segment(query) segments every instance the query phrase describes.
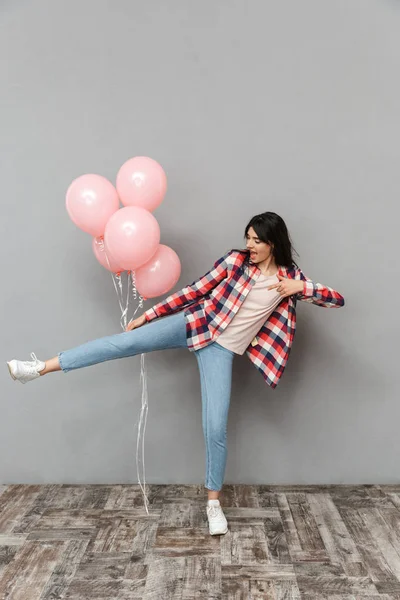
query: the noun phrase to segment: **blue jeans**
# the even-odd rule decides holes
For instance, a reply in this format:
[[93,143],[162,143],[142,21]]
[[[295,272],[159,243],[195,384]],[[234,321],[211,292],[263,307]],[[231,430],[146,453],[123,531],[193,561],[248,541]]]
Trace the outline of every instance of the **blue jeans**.
[[[214,341],[199,350],[194,351],[198,363],[200,374],[202,402],[202,423],[206,452],[206,465],[205,488],[212,490],[220,490],[223,484],[227,455],[227,424],[231,390],[232,364],[235,353]],[[114,359],[128,357],[157,350],[179,348],[187,348],[186,333],[186,320],[183,310],[172,315],[155,319],[133,330],[96,339],[59,353],[58,357],[61,369],[65,372]]]

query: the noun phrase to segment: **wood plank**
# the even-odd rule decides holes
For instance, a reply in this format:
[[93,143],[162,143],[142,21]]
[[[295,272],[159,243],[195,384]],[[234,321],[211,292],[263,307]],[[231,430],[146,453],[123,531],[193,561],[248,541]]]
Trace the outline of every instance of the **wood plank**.
[[0,599],[21,600],[165,600],[240,600],[272,599],[288,600],[400,600],[400,485],[368,485],[364,486],[306,485],[267,486],[226,485],[219,497],[228,521],[228,534],[210,537],[206,511],[206,491],[203,485],[145,485],[150,501],[149,512],[144,508],[142,492],[139,485],[51,485],[0,485]]
[[356,577],[368,577],[368,573],[362,561],[362,558],[353,539],[351,537],[330,495],[325,493],[307,494],[312,513],[313,513],[323,541],[329,557],[334,562],[341,562],[343,569],[345,575]]

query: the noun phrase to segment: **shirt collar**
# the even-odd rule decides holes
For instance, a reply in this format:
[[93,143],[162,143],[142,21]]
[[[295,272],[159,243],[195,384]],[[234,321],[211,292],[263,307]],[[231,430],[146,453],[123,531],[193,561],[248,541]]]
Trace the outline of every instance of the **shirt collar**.
[[[259,267],[255,264],[249,263],[248,267],[249,267],[251,274],[253,277],[259,273],[260,272],[261,272]],[[286,276],[287,274],[287,268],[284,266],[278,266],[278,270],[276,274],[277,275]]]

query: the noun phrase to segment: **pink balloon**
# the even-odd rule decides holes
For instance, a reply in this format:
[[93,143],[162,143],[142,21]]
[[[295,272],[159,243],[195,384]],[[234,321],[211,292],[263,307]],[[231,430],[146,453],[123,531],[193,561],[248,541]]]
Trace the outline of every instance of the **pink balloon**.
[[125,270],[113,259],[110,253],[107,249],[105,245],[103,235],[98,237],[93,237],[92,242],[92,248],[95,256],[99,263],[105,268],[111,272],[116,273],[120,273]]
[[163,201],[167,187],[167,180],[166,175],[162,167],[154,160],[148,157],[134,157],[125,162],[120,169],[117,175],[116,184],[117,191],[122,203],[126,206],[140,206],[152,212]]
[[135,279],[136,287],[138,291],[144,299],[156,297],[167,293],[178,282],[181,272],[181,263],[179,258],[175,251],[166,245],[159,244],[157,251],[147,263],[135,271]]
[[133,206],[128,206],[120,209],[112,215],[106,225],[104,236],[106,246],[115,261],[125,269],[129,270],[133,270],[138,268],[147,262],[155,253],[158,247],[160,239],[160,228],[158,223],[154,216],[147,210],[141,207]]
[[96,174],[85,174],[75,179],[68,188],[66,195],[66,208],[71,219],[79,228],[93,236],[98,236],[103,235],[105,226],[111,215],[117,211],[119,207],[119,200],[117,192],[111,182],[104,177]]

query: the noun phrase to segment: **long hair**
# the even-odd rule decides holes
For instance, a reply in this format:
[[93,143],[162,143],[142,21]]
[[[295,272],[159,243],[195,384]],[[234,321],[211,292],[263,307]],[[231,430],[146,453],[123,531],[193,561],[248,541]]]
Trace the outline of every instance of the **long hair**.
[[[273,212],[268,211],[252,217],[245,229],[244,240],[251,226],[256,233],[257,237],[262,241],[266,243],[273,244],[272,253],[275,263],[279,266],[284,266],[290,268],[293,266],[299,267],[293,258],[293,251],[298,257],[299,255],[294,248],[286,225],[284,221],[280,216]],[[234,250],[245,253],[245,256],[242,267],[245,268],[250,263],[250,251],[246,248],[235,249]]]

